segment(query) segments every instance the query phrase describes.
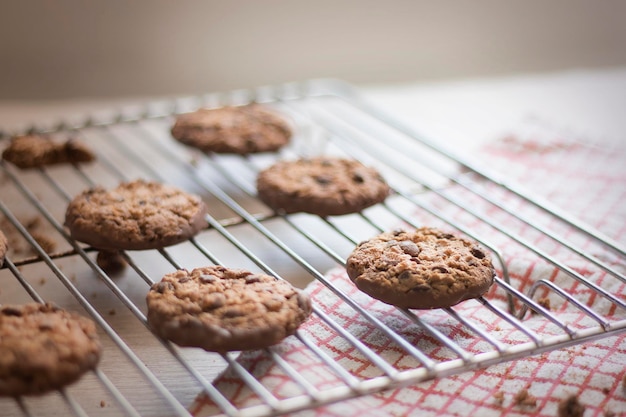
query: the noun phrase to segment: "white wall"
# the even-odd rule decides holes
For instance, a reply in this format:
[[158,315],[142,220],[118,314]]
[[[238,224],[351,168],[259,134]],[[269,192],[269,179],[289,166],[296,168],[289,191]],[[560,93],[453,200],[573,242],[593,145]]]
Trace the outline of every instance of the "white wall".
[[13,99],[182,94],[221,90],[318,77],[338,77],[360,85],[482,76],[576,68],[626,65],[626,1],[537,0],[517,1],[490,0],[427,1],[317,0],[217,1],[113,0],[91,1],[0,0],[0,99]]

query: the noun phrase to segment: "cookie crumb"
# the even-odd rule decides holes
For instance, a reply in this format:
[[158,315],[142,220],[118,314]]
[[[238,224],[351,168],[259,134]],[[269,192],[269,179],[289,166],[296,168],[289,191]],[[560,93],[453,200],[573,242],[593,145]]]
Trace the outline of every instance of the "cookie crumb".
[[537,400],[535,397],[528,393],[527,389],[523,389],[517,393],[514,398],[514,402],[516,405],[523,406],[536,407],[537,405]]
[[39,284],[39,285],[43,286],[47,281],[48,280],[44,277],[42,277],[41,279],[40,277]]
[[[34,217],[18,219],[31,236],[46,253],[52,253],[56,248],[57,244],[55,240],[42,233],[47,231],[46,224],[39,215]],[[7,238],[11,243],[10,249],[14,255],[37,256],[38,254],[34,247],[30,244],[7,218],[0,218],[0,228],[5,234]]]
[[121,273],[126,267],[126,262],[122,255],[117,251],[104,251],[102,250],[98,252],[96,260],[97,265],[106,273],[110,275],[117,275]]
[[558,417],[582,417],[585,410],[585,407],[578,401],[578,397],[575,395],[571,395],[564,399],[559,403],[558,410]]
[[100,403],[100,407],[103,408],[106,406],[106,402],[103,400],[101,400]]
[[538,304],[547,310],[551,310],[551,305],[550,300],[548,297],[544,297],[538,300]]
[[604,413],[604,417],[616,417],[616,413],[611,410],[606,410]]
[[606,395],[608,395],[610,392],[610,388],[606,387],[604,387],[603,389],[602,387],[602,392]]
[[31,235],[33,238],[42,249],[45,252],[49,254],[53,252],[56,248],[56,242],[48,236],[36,232],[32,232]]
[[108,314],[110,315],[114,315],[116,314],[116,310],[114,309],[110,309],[112,310],[109,310]]
[[493,397],[497,405],[503,405],[504,399],[504,393],[501,391],[499,391],[495,393]]

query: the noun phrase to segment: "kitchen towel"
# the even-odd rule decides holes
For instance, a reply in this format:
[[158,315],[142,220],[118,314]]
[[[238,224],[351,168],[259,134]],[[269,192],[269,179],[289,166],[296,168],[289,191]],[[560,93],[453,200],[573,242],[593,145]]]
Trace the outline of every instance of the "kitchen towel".
[[[408,386],[294,413],[299,416],[467,416],[558,416],[560,403],[573,395],[584,409],[584,416],[626,416],[626,333],[525,358],[501,363],[486,368]],[[626,147],[593,142],[535,121],[516,128],[502,138],[479,149],[477,155],[488,167],[597,229],[624,247],[626,237]],[[527,249],[435,193],[425,193],[419,197],[423,203],[482,237],[501,250],[514,287],[525,293],[540,278],[552,281],[612,321],[626,319],[626,313]],[[505,226],[507,230],[623,300],[626,296],[626,285],[544,235],[460,186],[453,184],[441,190],[445,195],[461,199],[473,210],[484,214],[492,224]],[[307,287],[315,305],[341,326],[399,370],[416,368],[419,364],[322,284],[315,281]],[[532,220],[543,230],[553,231],[621,273],[626,273],[626,261],[610,250],[518,197],[467,172],[465,177],[487,194],[500,200],[512,211]],[[326,275],[327,279],[365,309],[434,359],[443,361],[457,357],[403,314],[392,307],[375,300],[357,290],[347,277],[343,268],[335,268]],[[367,379],[381,375],[380,370],[315,315],[299,330],[354,376]],[[273,348],[310,383],[321,390],[343,385],[333,372],[294,337]],[[302,394],[302,389],[274,363],[265,351],[241,353],[237,361],[279,399]],[[456,313],[472,321],[506,344],[528,340],[524,335],[473,299],[454,307]],[[442,332],[467,351],[474,353],[493,349],[482,339],[477,337],[443,311],[415,311],[420,319]],[[533,299],[538,300],[558,318],[573,328],[593,326],[595,322],[553,292],[539,288]],[[213,383],[238,409],[261,402],[231,369],[227,370]],[[527,313],[524,324],[542,336],[563,332],[540,315]],[[201,393],[192,406],[192,413],[197,416],[220,414],[209,398]],[[451,227],[423,210],[417,209],[411,218],[415,223],[446,228]],[[485,297],[502,309],[507,309],[506,293],[494,286]],[[500,277],[503,267],[494,261]]]

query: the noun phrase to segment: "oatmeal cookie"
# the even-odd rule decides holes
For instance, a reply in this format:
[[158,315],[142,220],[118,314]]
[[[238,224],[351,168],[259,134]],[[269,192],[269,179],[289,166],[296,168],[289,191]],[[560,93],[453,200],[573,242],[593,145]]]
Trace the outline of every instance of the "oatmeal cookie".
[[358,245],[348,258],[346,268],[349,276],[359,289],[371,296],[386,303],[404,308],[427,309],[449,307],[467,299],[479,297],[489,289],[493,282],[495,272],[488,253],[474,242],[433,228],[420,228],[412,231],[399,230],[381,234]]
[[24,305],[4,305],[0,307],[0,396],[14,396],[43,394],[48,391],[61,388],[76,381],[86,372],[95,368],[99,362],[101,355],[101,348],[94,321],[50,304],[29,303]]
[[156,249],[180,243],[192,237],[207,226],[205,218],[207,207],[199,196],[187,193],[175,187],[155,182],[138,180],[122,184],[108,191],[100,186],[84,191],[72,200],[66,210],[65,223],[74,239],[91,245],[96,248],[110,251]]
[[269,206],[287,213],[305,212],[322,216],[350,214],[357,212],[385,200],[391,190],[377,170],[366,166],[355,160],[333,157],[315,157],[317,158],[281,161],[260,172],[257,179],[257,187],[258,197]]
[[172,137],[184,144],[199,149],[205,152],[243,154],[266,152],[276,151],[288,143],[292,135],[291,129],[285,119],[277,113],[261,105],[253,104],[244,106],[231,106],[213,109],[202,109],[178,116],[174,125],[171,130]]
[[230,269],[219,266],[209,266],[188,271],[181,270],[164,276],[162,280],[152,286],[147,296],[148,320],[150,326],[156,334],[181,346],[191,346],[219,352],[259,349],[276,344],[295,332],[311,313],[311,304],[308,295],[286,282],[265,274],[256,274],[242,269]]

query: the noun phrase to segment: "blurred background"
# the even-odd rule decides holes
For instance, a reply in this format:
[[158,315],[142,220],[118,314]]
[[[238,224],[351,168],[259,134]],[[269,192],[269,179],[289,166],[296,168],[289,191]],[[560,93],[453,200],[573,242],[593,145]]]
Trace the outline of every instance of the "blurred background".
[[203,93],[321,77],[335,77],[360,85],[386,85],[555,71],[574,68],[608,68],[626,65],[626,1],[537,0],[509,2],[491,0],[475,1],[395,1],[345,0],[185,1],[145,0],[128,2],[119,0],[86,2],[63,0],[35,1],[3,1],[0,8],[0,100],[32,100],[86,97],[156,96]]

